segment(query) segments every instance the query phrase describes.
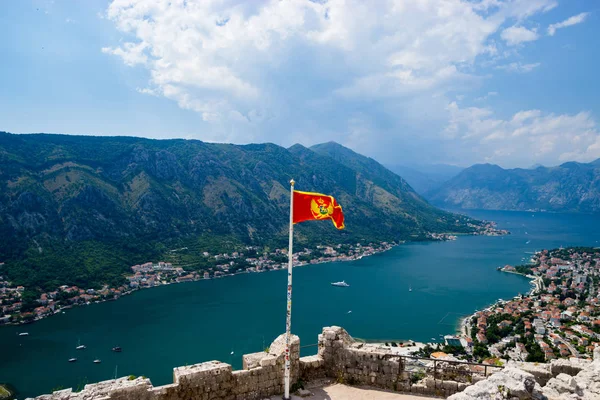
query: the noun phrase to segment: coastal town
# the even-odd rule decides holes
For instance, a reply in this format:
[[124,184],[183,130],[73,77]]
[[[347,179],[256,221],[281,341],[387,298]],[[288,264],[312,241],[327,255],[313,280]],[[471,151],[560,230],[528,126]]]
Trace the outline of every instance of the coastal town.
[[595,347],[600,345],[600,293],[599,289],[600,273],[600,248],[563,248],[552,250],[543,250],[534,255],[529,265],[515,266],[507,265],[498,269],[504,272],[522,274],[532,279],[532,289],[529,294],[519,296],[507,301],[500,300],[492,306],[477,312],[463,321],[460,336],[446,336],[446,345],[451,345],[456,351],[454,356],[493,364],[504,363],[509,360],[533,362],[546,362],[558,358],[591,358]]
[[[287,249],[276,249],[270,252],[263,252],[256,246],[247,246],[244,250],[230,253],[211,254],[203,251],[202,256],[214,266],[203,270],[187,270],[168,262],[149,262],[131,267],[131,274],[125,276],[125,281],[121,286],[113,287],[105,286],[99,289],[63,285],[52,291],[42,293],[36,299],[26,299],[26,287],[13,285],[0,275],[0,324],[16,324],[32,322],[65,310],[74,306],[118,299],[137,290],[170,284],[226,277],[241,273],[256,273],[287,268],[288,258]],[[314,249],[304,249],[293,254],[293,267],[330,262],[355,260],[391,249],[396,243],[382,242],[365,244],[326,246],[318,246]]]
[[[117,299],[138,290],[175,283],[187,282],[225,277],[241,273],[256,273],[287,268],[288,257],[286,248],[268,251],[256,246],[246,246],[230,253],[212,254],[205,250],[201,255],[209,267],[199,268],[192,266],[183,267],[167,261],[151,262],[132,266],[130,274],[124,276],[123,284],[113,287],[106,285],[100,288],[86,288],[70,285],[63,285],[52,291],[39,293],[39,297],[32,297],[33,289],[14,284],[0,274],[0,325],[28,323],[56,314],[74,306],[83,305]],[[352,261],[388,250],[402,242],[384,242],[376,242],[349,244],[338,244],[334,246],[319,245],[312,249],[306,248],[293,254],[293,267],[339,261]],[[497,228],[494,222],[485,221],[479,225],[471,224],[475,235],[498,236],[508,234],[508,231]],[[442,241],[457,240],[457,235],[429,233],[425,239],[431,241]],[[183,249],[175,249],[171,252],[179,251]]]

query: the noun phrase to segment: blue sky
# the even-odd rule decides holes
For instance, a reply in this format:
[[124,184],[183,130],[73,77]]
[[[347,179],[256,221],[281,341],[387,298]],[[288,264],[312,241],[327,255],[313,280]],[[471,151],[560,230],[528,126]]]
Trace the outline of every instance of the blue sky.
[[100,0],[72,1],[25,0],[0,2],[0,130],[18,133],[39,132],[100,135],[131,135],[158,138],[179,137],[233,143],[272,142],[287,146],[297,142],[307,145],[333,140],[386,163],[409,164],[442,162],[464,166],[489,161],[507,167],[527,167],[534,164],[555,165],[569,160],[590,161],[600,157],[600,83],[598,76],[600,57],[600,2],[587,0],[396,0],[369,2],[352,0],[220,1]]

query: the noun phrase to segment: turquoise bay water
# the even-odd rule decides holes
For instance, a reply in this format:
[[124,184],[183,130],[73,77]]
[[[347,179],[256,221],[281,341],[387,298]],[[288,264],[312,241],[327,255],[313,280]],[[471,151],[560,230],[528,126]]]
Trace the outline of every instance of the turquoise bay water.
[[[30,325],[0,328],[0,382],[9,382],[19,390],[19,398],[41,394],[60,387],[81,387],[87,383],[113,378],[117,367],[119,375],[146,375],[156,385],[171,383],[173,367],[217,359],[241,368],[241,354],[262,350],[285,329],[285,306],[286,274],[283,270],[259,274],[246,274],[228,278],[167,286],[141,291],[116,301],[76,308]],[[333,263],[296,268],[294,272],[293,332],[300,335],[302,345],[315,343],[322,326],[339,325],[347,329],[351,335],[370,340],[411,339],[424,342],[455,331],[457,319],[500,298],[510,298],[529,289],[528,279],[495,271],[498,266],[523,263],[537,249],[574,245],[597,246],[600,239],[600,216],[483,211],[468,213],[474,217],[498,221],[499,227],[511,230],[512,235],[501,237],[461,237],[453,242],[404,244],[384,253],[353,262]],[[350,284],[349,288],[331,287],[330,282],[344,280]],[[87,346],[87,350],[75,351],[78,340]],[[115,344],[124,348],[122,353],[110,352]],[[69,357],[78,357],[77,363],[67,363]],[[316,352],[316,347],[306,349],[308,354]],[[103,359],[101,364],[91,363],[96,358]],[[24,331],[31,333],[26,337],[17,336]]]

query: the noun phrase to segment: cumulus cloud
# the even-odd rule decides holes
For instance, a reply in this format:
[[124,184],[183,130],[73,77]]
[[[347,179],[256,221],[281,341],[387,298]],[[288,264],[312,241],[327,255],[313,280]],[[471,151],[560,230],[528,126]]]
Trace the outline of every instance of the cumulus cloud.
[[[486,63],[492,73],[505,43],[512,46],[537,39],[538,33],[522,26],[531,26],[531,17],[556,7],[556,0],[392,0],[377,2],[357,0],[261,0],[113,0],[104,15],[124,35],[120,42],[109,44],[101,51],[121,58],[126,65],[147,70],[150,79],[140,93],[167,98],[182,108],[198,113],[206,125],[198,129],[200,139],[241,143],[272,141],[285,145],[298,141],[307,144],[333,139],[372,155],[380,155],[400,144],[405,151],[415,154],[409,147],[438,142],[445,125],[456,126],[444,131],[445,136],[458,135],[463,126],[455,121],[448,125],[447,99],[480,86],[487,75],[479,67]],[[521,73],[533,71],[540,63],[506,62],[495,68]],[[414,142],[408,132],[419,138]],[[474,109],[476,115],[485,111]]]
[[528,165],[532,163],[551,165],[559,161],[576,160],[574,161],[588,162],[600,157],[600,128],[589,112],[582,112],[573,115],[545,113],[539,110],[529,110],[519,111],[507,119],[497,118],[492,110],[485,108],[460,108],[455,101],[447,106],[450,122],[445,130],[446,138],[451,140],[448,146],[458,153],[463,146],[473,149],[476,154],[484,155],[478,161],[505,164],[507,159],[514,165]]
[[584,22],[589,15],[586,11],[577,15],[571,17],[559,23],[549,25],[548,30],[548,35],[553,36],[556,32],[557,29],[559,29],[575,25]]
[[[151,73],[150,86],[159,88],[164,96],[177,102],[181,107],[199,112],[207,120],[228,116],[232,110],[244,115],[274,106],[271,112],[278,114],[280,102],[299,95],[306,97],[309,93],[284,93],[273,81],[283,77],[283,71],[296,73],[295,78],[307,78],[324,83],[311,92],[311,101],[332,96],[354,97],[358,96],[389,97],[436,89],[453,81],[470,79],[467,66],[473,64],[477,57],[490,51],[488,39],[507,19],[524,17],[553,8],[555,1],[548,0],[464,2],[460,0],[408,1],[392,1],[369,4],[356,0],[309,1],[303,0],[249,2],[231,0],[225,1],[113,0],[107,11],[107,16],[121,31],[130,36],[124,45],[103,48],[104,52],[120,56],[127,65],[143,64]],[[283,90],[295,85],[283,84]]]
[[539,36],[535,29],[530,30],[524,27],[520,26],[512,26],[508,28],[503,30],[501,34],[501,38],[506,41],[509,46],[514,46],[520,44],[524,42],[529,42],[537,40]]

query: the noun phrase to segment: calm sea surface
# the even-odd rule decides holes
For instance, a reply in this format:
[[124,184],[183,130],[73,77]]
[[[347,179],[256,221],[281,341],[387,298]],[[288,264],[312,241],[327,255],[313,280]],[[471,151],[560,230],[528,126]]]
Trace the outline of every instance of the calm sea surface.
[[[86,383],[109,379],[116,375],[145,375],[156,385],[172,383],[172,368],[215,359],[230,363],[236,368],[241,368],[241,354],[263,350],[285,327],[286,272],[277,271],[259,274],[247,274],[221,279],[173,285],[141,291],[116,301],[75,308],[30,325],[0,328],[0,382],[9,382],[18,389],[20,398],[42,394],[58,388],[81,387]],[[525,262],[536,249],[576,245],[598,246],[600,238],[600,216],[585,215],[482,211],[468,213],[474,217],[497,221],[500,228],[509,229],[513,235],[502,237],[460,237],[456,242],[405,244],[384,253],[353,262],[342,262],[303,267],[294,270],[293,332],[300,336],[302,345],[315,344],[322,326],[341,325],[353,336],[370,340],[412,339],[419,341],[429,341],[454,332],[459,318],[492,303],[499,298],[510,298],[529,289],[528,279],[496,271],[497,266]],[[349,288],[331,287],[330,282],[344,280],[350,284]],[[74,350],[79,340],[87,346],[87,350]],[[115,344],[124,348],[122,353],[110,352]],[[67,363],[69,357],[78,357],[77,363]],[[17,336],[22,330],[30,333],[27,337]],[[316,352],[316,347],[307,348],[307,354]],[[103,359],[101,364],[91,363],[96,358]]]

